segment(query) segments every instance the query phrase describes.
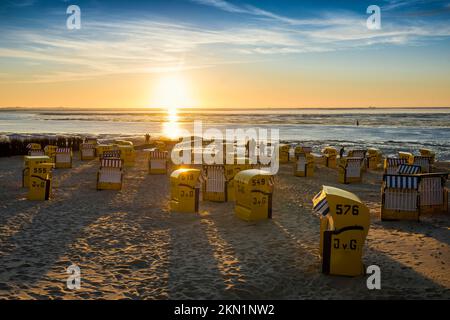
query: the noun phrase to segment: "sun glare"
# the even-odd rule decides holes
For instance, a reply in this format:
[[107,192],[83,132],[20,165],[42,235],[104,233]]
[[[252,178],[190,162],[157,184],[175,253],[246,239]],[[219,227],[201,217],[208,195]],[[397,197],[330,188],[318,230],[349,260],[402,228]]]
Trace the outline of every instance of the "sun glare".
[[178,109],[186,107],[191,107],[195,105],[191,96],[189,85],[183,76],[179,74],[171,74],[162,77],[156,87],[153,97],[153,105],[167,110],[167,120],[163,125],[163,134],[170,138],[176,138],[179,133],[179,126],[178,122],[179,118],[178,113]]
[[194,105],[190,90],[189,85],[183,76],[179,74],[170,74],[162,77],[156,87],[154,94],[154,101],[153,103],[155,107],[166,108],[170,113],[177,109],[185,107],[190,107],[194,106]]

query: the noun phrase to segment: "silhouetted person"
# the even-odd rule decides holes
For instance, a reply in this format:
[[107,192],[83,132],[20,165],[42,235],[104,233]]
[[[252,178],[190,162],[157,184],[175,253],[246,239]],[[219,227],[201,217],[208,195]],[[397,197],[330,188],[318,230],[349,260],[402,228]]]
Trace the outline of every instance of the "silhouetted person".
[[145,143],[148,144],[149,144],[150,140],[150,135],[147,133],[145,136]]
[[340,158],[343,158],[345,152],[345,148],[343,147],[341,147],[339,154],[340,154]]

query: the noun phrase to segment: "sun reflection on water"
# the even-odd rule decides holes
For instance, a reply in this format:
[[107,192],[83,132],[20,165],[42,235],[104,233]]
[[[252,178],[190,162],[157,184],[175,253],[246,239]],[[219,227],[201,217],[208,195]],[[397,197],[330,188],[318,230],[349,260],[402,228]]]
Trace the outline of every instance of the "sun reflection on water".
[[167,121],[163,123],[163,135],[168,138],[173,139],[178,138],[180,135],[180,129],[179,122],[178,124],[179,118],[178,113],[176,108],[168,108],[167,115]]

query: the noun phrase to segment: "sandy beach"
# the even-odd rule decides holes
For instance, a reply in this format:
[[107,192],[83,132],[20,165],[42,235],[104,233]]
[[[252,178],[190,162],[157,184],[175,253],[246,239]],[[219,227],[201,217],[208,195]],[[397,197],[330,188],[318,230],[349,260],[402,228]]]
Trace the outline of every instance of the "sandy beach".
[[[59,169],[54,171],[54,196],[50,201],[38,202],[26,200],[26,189],[21,188],[22,155],[0,159],[0,298],[5,299],[344,299],[450,299],[450,215],[421,216],[421,222],[381,222],[379,216],[381,171],[370,171],[364,175],[363,184],[342,185],[337,183],[337,170],[319,167],[312,178],[293,177],[291,165],[282,165],[276,178],[273,208],[273,219],[256,223],[248,223],[235,217],[232,203],[200,202],[200,214],[169,213],[169,176],[148,175],[145,154],[138,150],[136,165],[126,169],[122,191],[96,191],[96,176],[99,160],[80,162],[78,153],[74,154],[73,169]],[[319,246],[319,219],[311,213],[311,200],[324,184],[345,189],[358,195],[371,210],[371,225],[364,255],[365,265],[377,264],[381,269],[381,290],[367,290],[365,277],[349,278],[323,275],[320,271]],[[66,270],[73,263],[81,268],[81,290],[69,290],[66,285],[67,275]],[[448,170],[448,163],[443,167]]]

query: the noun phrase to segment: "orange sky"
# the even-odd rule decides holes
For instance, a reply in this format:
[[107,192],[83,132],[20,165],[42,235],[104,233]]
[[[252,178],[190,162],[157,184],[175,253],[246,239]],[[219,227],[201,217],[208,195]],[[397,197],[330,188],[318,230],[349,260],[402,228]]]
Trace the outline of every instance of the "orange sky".
[[[2,83],[0,87],[0,106],[5,107],[23,106],[28,107],[106,107],[115,108],[165,107],[166,98],[172,96],[181,90],[185,93],[177,101],[177,107],[231,107],[235,108],[270,107],[397,107],[450,107],[450,94],[448,78],[437,76],[429,79],[413,78],[407,79],[403,76],[392,76],[382,81],[376,75],[369,77],[356,73],[337,72],[328,74],[313,71],[294,73],[287,73],[282,70],[271,70],[244,65],[226,68],[218,67],[171,73],[159,73],[132,75],[114,75],[74,81],[62,81],[47,83]],[[175,83],[172,90],[166,88],[164,92],[160,92],[160,80],[174,75],[183,79],[182,88],[177,88],[180,84]]]

